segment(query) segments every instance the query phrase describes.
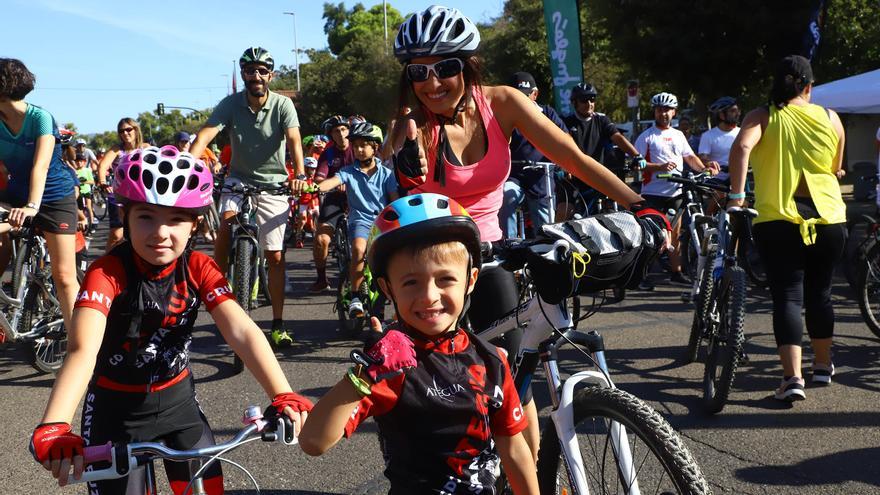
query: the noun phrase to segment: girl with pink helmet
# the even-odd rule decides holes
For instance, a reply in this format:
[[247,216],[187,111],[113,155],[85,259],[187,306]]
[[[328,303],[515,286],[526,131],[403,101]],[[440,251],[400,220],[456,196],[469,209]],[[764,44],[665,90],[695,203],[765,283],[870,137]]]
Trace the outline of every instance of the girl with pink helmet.
[[[175,448],[188,449],[213,444],[213,434],[195,398],[193,375],[189,365],[189,348],[199,305],[204,302],[222,336],[253,373],[272,401],[267,414],[285,413],[301,427],[313,403],[292,391],[263,333],[237,303],[222,272],[208,255],[190,250],[190,240],[212,198],[213,178],[204,163],[172,146],[143,148],[126,155],[116,170],[114,190],[121,207],[126,240],[90,265],[75,304],[69,336],[69,353],[59,373],[42,420],[32,434],[31,453],[64,485],[71,467],[76,478],[83,472],[82,447],[114,442],[164,441]],[[90,484],[90,493],[142,493],[143,471],[134,470],[127,478]],[[172,487],[185,485],[192,476],[189,463],[168,463],[165,468]],[[223,493],[222,471],[212,465],[203,478],[207,493]],[[70,424],[82,395],[86,394],[80,434],[72,433]]]

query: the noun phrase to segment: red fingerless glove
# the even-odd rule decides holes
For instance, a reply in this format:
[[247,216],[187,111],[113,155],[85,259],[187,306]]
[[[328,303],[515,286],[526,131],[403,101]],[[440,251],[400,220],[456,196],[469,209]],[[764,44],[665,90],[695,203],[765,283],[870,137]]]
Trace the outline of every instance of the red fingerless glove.
[[408,368],[417,366],[416,356],[412,340],[402,332],[398,330],[388,330],[380,340],[366,350],[367,355],[378,363],[366,367],[367,373],[374,383],[393,377],[403,372]]
[[288,406],[295,412],[310,412],[314,406],[312,402],[307,398],[294,392],[284,392],[276,395],[273,399],[271,406],[280,413]]
[[38,463],[56,459],[72,458],[77,455],[83,455],[84,442],[81,436],[71,433],[71,424],[60,422],[39,424],[33,433],[29,447],[30,451]]

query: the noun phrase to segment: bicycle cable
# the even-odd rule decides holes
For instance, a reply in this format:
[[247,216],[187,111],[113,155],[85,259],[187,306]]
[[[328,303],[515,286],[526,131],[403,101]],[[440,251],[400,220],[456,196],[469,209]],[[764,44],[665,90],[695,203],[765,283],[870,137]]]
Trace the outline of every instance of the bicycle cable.
[[225,453],[230,451],[243,445],[260,439],[260,437],[254,437],[230,446],[217,453],[218,454],[200,456],[208,459],[208,461],[201,465],[191,478],[189,482],[182,493],[193,493],[190,491],[194,481],[200,477],[203,471],[217,460],[228,463],[238,468],[246,474],[254,485],[257,495],[261,492],[256,480],[246,468],[240,464],[227,458],[222,457]]

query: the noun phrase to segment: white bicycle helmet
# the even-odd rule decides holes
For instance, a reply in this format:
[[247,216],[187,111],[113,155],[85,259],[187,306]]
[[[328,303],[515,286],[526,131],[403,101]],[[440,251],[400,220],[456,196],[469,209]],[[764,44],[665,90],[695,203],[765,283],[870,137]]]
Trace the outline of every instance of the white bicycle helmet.
[[668,107],[674,109],[678,107],[678,102],[676,97],[674,94],[662,92],[653,96],[651,100],[651,105],[654,107]]
[[457,9],[433,5],[423,11],[410,16],[400,27],[394,43],[394,54],[403,63],[417,57],[432,56],[448,56],[469,57],[476,52],[480,42],[480,34],[475,24]]

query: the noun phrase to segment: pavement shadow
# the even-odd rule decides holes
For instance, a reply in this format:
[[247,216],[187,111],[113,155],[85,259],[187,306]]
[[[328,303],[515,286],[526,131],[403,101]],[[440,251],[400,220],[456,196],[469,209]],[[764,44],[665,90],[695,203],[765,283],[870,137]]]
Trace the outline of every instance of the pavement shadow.
[[[880,447],[856,449],[811,458],[792,465],[776,465],[752,466],[735,470],[735,476],[740,479],[757,485],[772,486],[789,486],[822,485],[833,486],[852,481],[880,487]],[[828,467],[834,465],[834,470]],[[786,476],[779,476],[784,472]]]

